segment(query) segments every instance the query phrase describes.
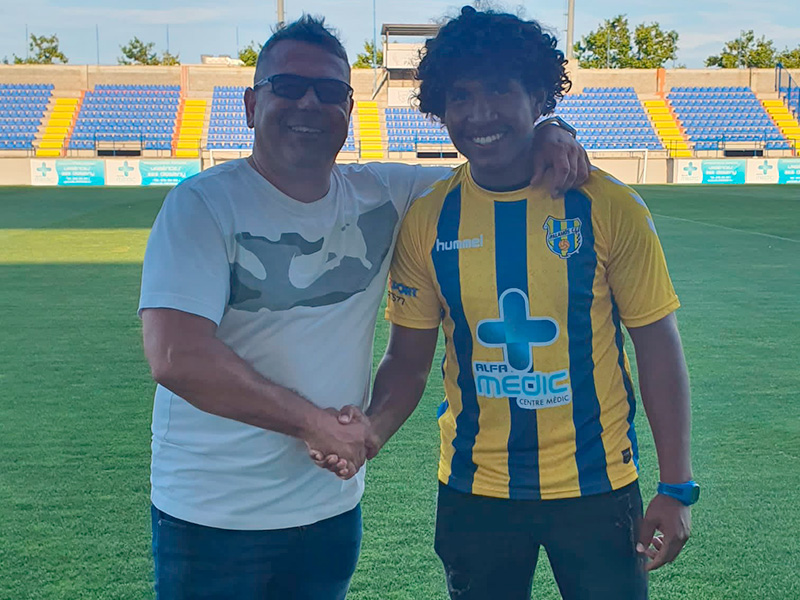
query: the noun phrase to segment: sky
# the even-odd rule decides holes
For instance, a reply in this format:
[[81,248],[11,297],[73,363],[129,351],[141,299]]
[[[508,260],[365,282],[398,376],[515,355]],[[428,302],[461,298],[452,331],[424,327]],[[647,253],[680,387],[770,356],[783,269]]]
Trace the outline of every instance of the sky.
[[[96,64],[108,64],[117,64],[121,46],[136,36],[146,42],[155,42],[157,50],[177,53],[184,64],[200,63],[200,54],[232,55],[252,41],[264,43],[276,21],[276,0],[141,0],[130,2],[114,0],[0,0],[0,58],[26,55],[26,30],[37,35],[58,35],[61,49],[72,64]],[[575,0],[575,41],[618,14],[627,14],[631,30],[639,23],[659,22],[664,29],[675,29],[679,34],[679,51],[676,63],[691,68],[702,68],[707,55],[719,54],[726,42],[737,37],[743,29],[753,29],[758,37],[765,35],[780,50],[787,46],[793,48],[800,44],[800,0],[704,0],[663,0],[659,2],[638,0]],[[329,24],[337,28],[352,62],[362,49],[364,41],[373,37],[373,7],[378,30],[383,23],[425,23],[458,10],[459,3],[448,0],[285,0],[286,19],[291,21],[305,13],[326,16]],[[546,3],[532,1],[511,0],[503,3],[509,9],[524,8],[526,16],[536,19],[555,32],[563,50],[565,37],[567,0]]]

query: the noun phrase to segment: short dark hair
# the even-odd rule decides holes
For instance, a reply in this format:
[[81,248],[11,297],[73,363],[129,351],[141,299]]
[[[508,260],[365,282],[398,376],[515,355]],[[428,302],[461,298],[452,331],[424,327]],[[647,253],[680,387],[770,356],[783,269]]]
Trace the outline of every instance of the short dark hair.
[[417,97],[421,111],[440,120],[444,119],[447,89],[460,78],[493,79],[500,77],[519,79],[529,92],[544,91],[546,96],[542,114],[548,114],[554,110],[556,103],[572,86],[565,70],[566,60],[563,53],[557,49],[557,39],[544,31],[538,22],[523,20],[511,14],[489,11],[476,11],[472,6],[465,6],[458,17],[451,20],[442,27],[436,37],[426,41],[416,75],[420,84]]
[[301,18],[289,24],[276,29],[264,45],[259,53],[256,70],[265,62],[268,52],[277,44],[282,41],[291,40],[300,41],[319,46],[335,56],[341,59],[349,66],[349,60],[345,49],[338,37],[335,30],[325,25],[325,18],[304,14]]

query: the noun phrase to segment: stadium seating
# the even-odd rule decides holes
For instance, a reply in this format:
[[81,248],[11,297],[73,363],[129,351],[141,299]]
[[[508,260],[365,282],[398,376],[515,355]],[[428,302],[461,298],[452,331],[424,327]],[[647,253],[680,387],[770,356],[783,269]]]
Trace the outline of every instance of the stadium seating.
[[177,110],[180,99],[180,87],[163,85],[97,85],[95,89],[86,92],[72,134],[69,147],[73,149],[95,149],[97,142],[139,142],[144,150],[171,150]]
[[390,107],[385,109],[385,119],[389,152],[414,152],[419,144],[452,145],[452,141],[443,125],[432,121],[416,109],[403,107]]
[[247,127],[245,111],[243,100],[245,87],[219,86],[214,88],[211,109],[207,143],[208,149],[221,150],[248,150],[253,147],[253,131]]
[[0,83],[0,150],[32,150],[33,142],[40,127],[49,102],[53,87],[53,84],[10,84]]
[[750,142],[764,145],[764,149],[789,149],[789,143],[772,121],[762,105],[749,87],[674,87],[667,95],[678,119],[684,128],[696,151],[720,149],[725,142]]
[[662,150],[663,147],[637,95],[632,87],[610,87],[606,88],[586,87],[581,94],[569,94],[558,103],[555,114],[562,117],[578,130],[578,139],[587,150],[618,150],[635,149]]
[[[253,131],[247,127],[245,110],[243,98],[245,88],[233,86],[218,86],[214,88],[211,109],[207,143],[207,148],[214,150],[251,150],[254,138]],[[347,139],[341,151],[352,152],[356,150],[352,125],[351,121]]]
[[[633,88],[613,88],[585,88],[582,94],[567,95],[558,105],[556,113],[578,129],[578,139],[588,149],[663,149]],[[416,150],[419,144],[435,144],[446,145],[452,143],[446,130],[439,124],[431,121],[414,108],[386,108],[386,123],[389,151],[411,152]]]

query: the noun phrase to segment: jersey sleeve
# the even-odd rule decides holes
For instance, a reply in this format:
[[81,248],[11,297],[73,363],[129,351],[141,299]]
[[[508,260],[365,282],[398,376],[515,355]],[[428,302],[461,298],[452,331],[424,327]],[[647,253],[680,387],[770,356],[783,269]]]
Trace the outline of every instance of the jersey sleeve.
[[665,256],[650,212],[642,198],[631,188],[619,183],[605,188],[609,193],[609,248],[607,270],[608,281],[618,307],[621,319],[626,327],[642,327],[658,321],[676,310],[680,305],[668,272]]
[[208,206],[199,194],[189,186],[179,185],[169,193],[156,219],[148,241],[143,267],[139,312],[148,308],[169,308],[201,316],[219,324],[228,302],[230,287],[230,270],[227,248],[221,228]]
[[415,206],[402,223],[390,269],[386,315],[386,319],[394,324],[415,329],[430,329],[438,327],[442,313],[442,307],[429,265],[432,241],[428,240],[426,213]]

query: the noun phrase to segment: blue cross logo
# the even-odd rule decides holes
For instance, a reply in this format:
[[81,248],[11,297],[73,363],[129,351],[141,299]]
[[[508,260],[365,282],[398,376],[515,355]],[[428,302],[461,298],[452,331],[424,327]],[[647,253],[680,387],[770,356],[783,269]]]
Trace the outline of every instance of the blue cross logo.
[[52,171],[52,168],[48,167],[46,163],[42,162],[41,166],[35,169],[41,173],[42,177],[46,177],[48,172]]
[[506,362],[517,371],[528,371],[532,365],[531,346],[546,346],[555,342],[559,334],[559,327],[555,320],[544,317],[530,318],[528,297],[520,289],[507,289],[499,298],[500,319],[487,319],[478,323],[477,336],[481,344],[487,347],[503,347]]
[[687,166],[682,169],[687,173],[688,176],[692,176],[694,172],[698,170],[698,167],[694,165],[692,161],[690,161]]
[[758,169],[762,171],[763,175],[766,176],[770,170],[771,170],[775,167],[766,160],[764,160],[762,164],[757,167]]
[[128,165],[128,161],[124,161],[123,165],[118,168],[119,171],[123,173],[124,177],[128,177],[130,173],[131,172],[135,170],[134,168]]

